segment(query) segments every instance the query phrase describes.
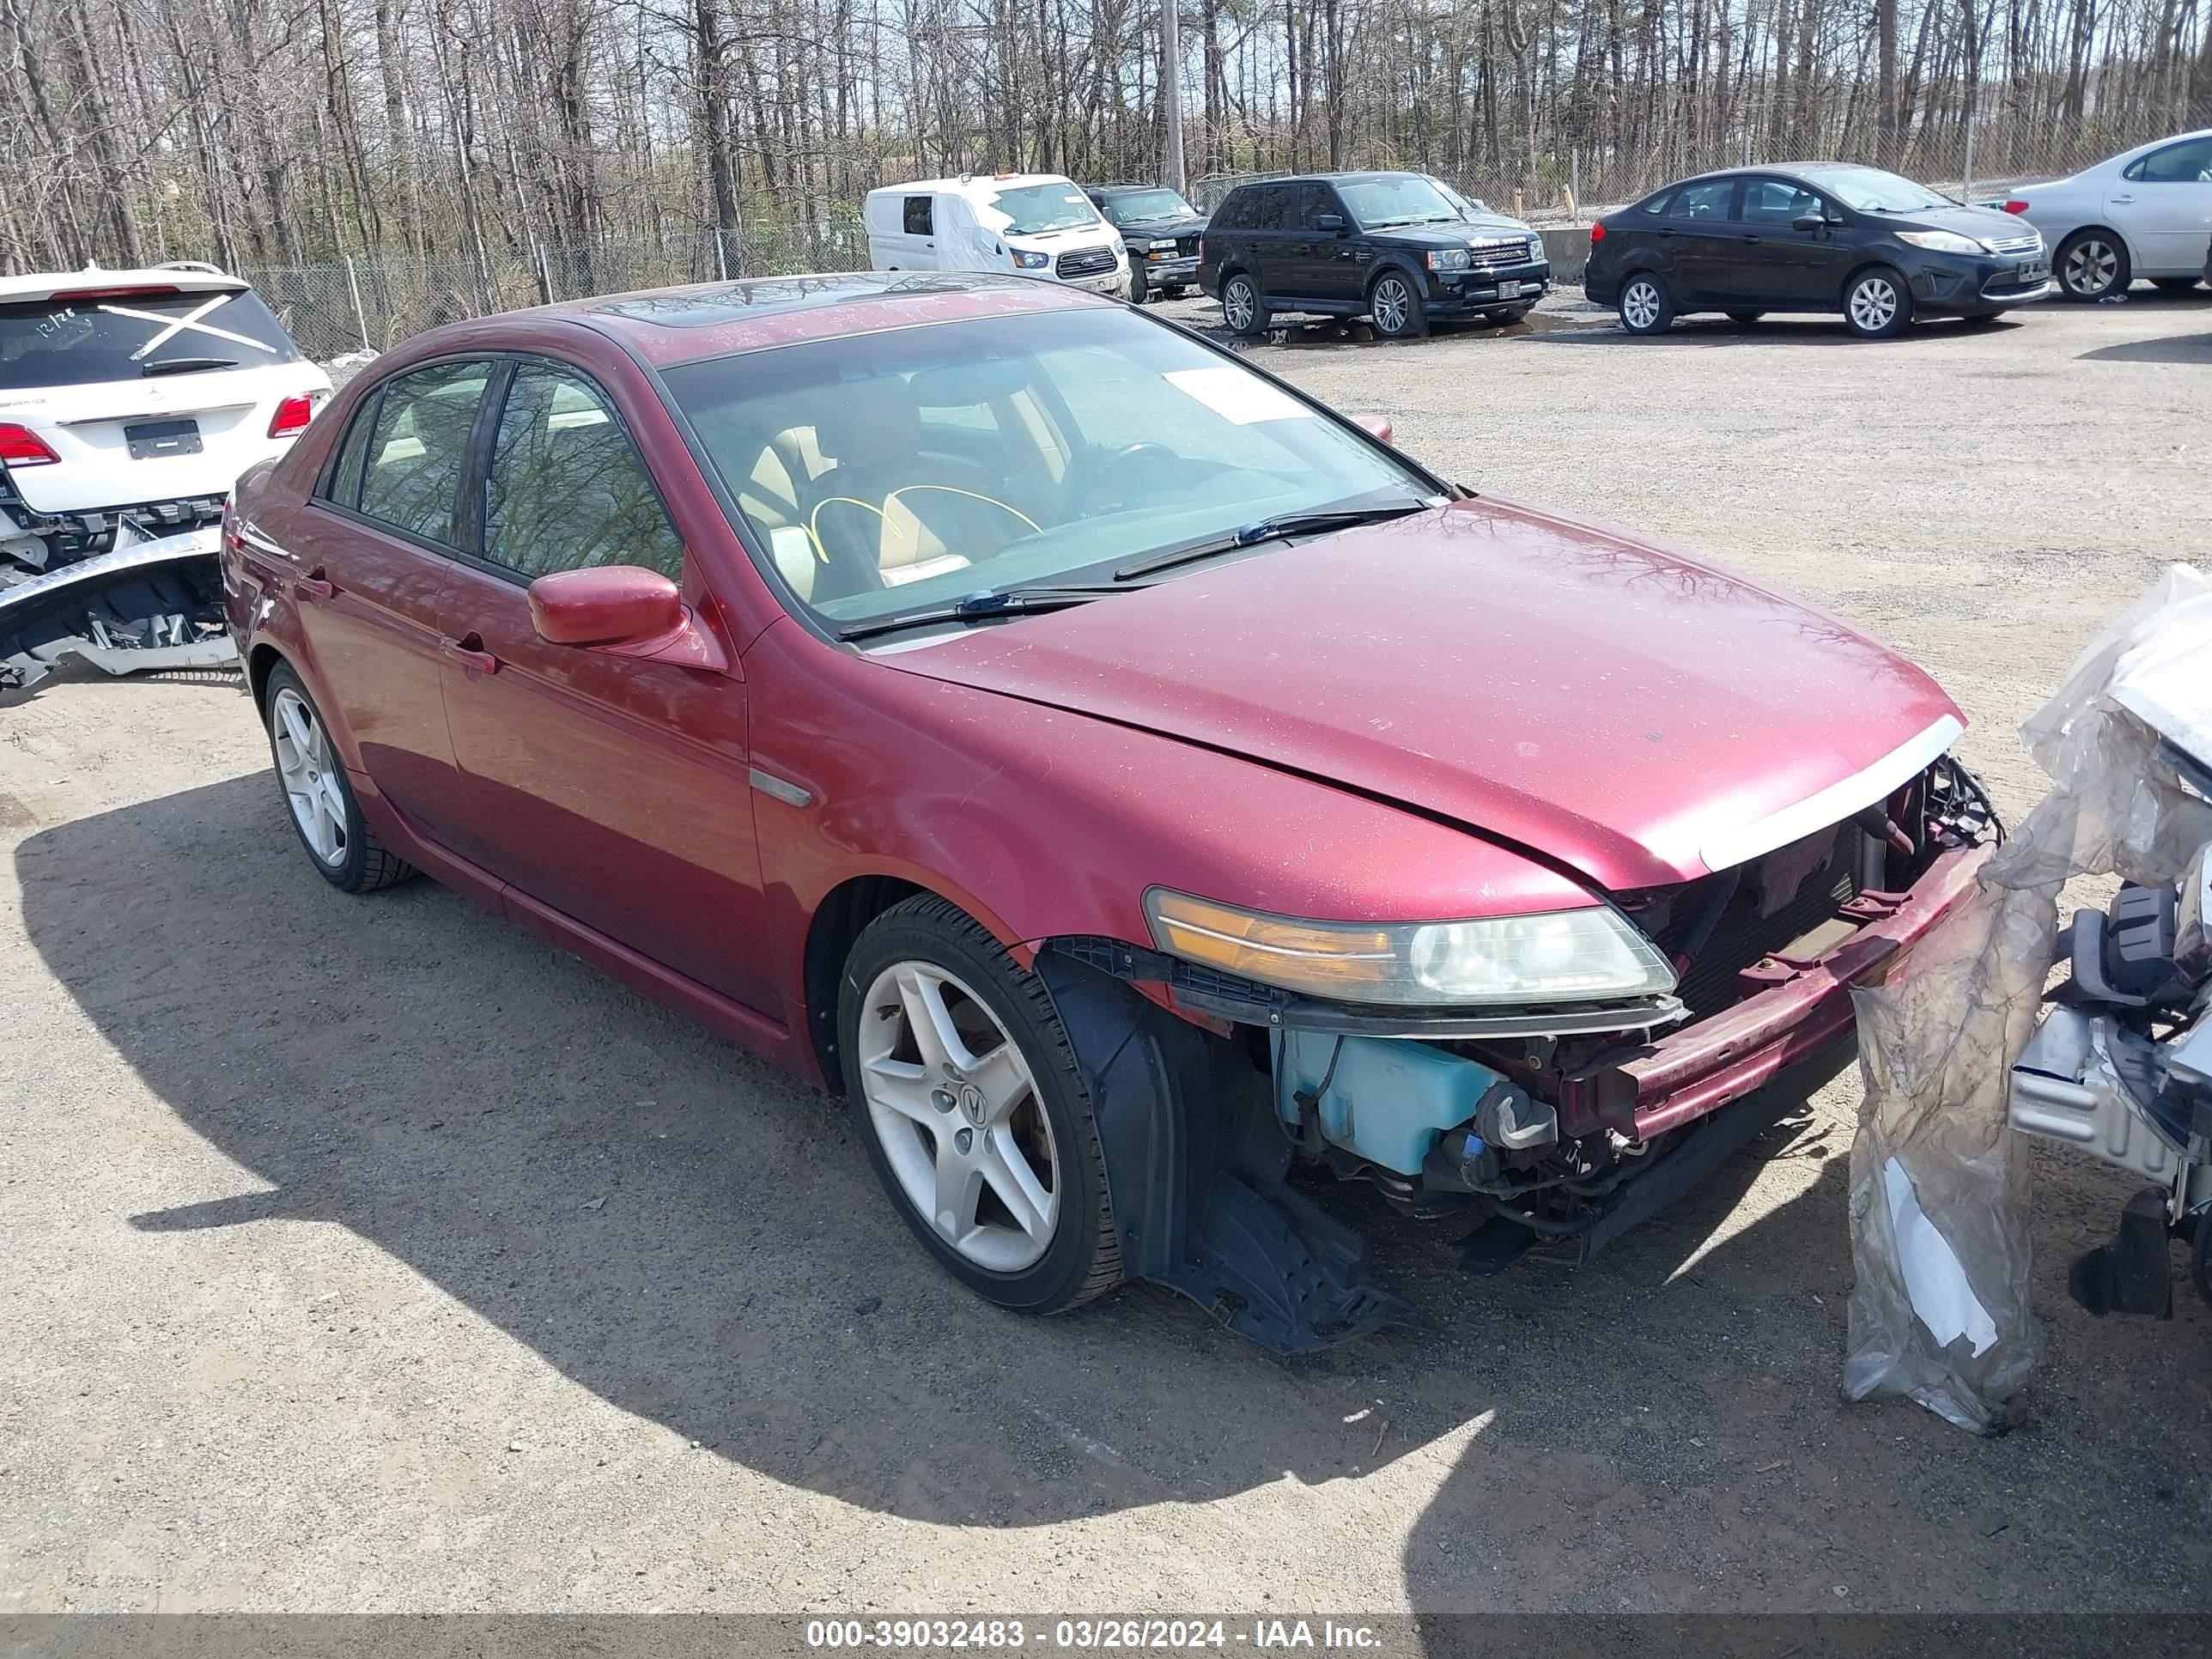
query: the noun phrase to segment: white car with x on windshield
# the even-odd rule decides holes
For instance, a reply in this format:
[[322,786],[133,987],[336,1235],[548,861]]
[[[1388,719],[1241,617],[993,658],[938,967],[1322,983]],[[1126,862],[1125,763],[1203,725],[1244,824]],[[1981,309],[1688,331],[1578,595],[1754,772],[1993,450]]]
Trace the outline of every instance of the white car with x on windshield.
[[2212,234],[2212,128],[2140,145],[2062,180],[2018,188],[2002,205],[2033,225],[2053,249],[2052,268],[2062,296],[2090,302],[2125,293],[2135,280],[2148,279],[2161,290],[2187,291],[2203,277]]
[[0,277],[0,574],[49,571],[129,544],[215,522],[236,478],[248,468],[287,449],[331,392],[331,383],[244,281],[203,264]]

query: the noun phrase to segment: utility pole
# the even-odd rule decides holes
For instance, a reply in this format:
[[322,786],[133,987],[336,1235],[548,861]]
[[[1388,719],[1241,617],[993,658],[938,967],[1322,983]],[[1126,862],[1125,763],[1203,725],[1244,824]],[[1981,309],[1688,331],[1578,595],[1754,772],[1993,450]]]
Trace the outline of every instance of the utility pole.
[[1179,194],[1187,191],[1181,100],[1178,0],[1161,0],[1162,67],[1159,83],[1164,133],[1164,185]]

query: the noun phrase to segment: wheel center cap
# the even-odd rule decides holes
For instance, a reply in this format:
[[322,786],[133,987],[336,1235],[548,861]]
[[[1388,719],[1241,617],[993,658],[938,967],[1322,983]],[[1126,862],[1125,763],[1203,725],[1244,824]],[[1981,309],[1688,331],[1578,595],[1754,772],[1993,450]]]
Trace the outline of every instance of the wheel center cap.
[[962,1083],[957,1091],[956,1098],[959,1110],[969,1123],[978,1127],[983,1127],[988,1113],[988,1103],[981,1091],[971,1083]]

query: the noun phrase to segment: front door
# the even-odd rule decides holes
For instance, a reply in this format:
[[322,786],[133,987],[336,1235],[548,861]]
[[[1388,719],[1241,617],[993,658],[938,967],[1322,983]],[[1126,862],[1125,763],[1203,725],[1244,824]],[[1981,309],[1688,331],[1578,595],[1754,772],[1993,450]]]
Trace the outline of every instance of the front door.
[[514,366],[486,464],[476,561],[458,566],[442,597],[441,629],[450,646],[443,682],[452,738],[492,872],[532,898],[721,994],[780,1015],[782,1006],[769,983],[745,737],[744,687],[733,669],[726,672],[544,641],[532,624],[526,584],[537,576],[586,566],[636,565],[676,579],[696,611],[708,602],[647,471],[605,392],[578,372],[544,362]]
[[434,363],[398,376],[359,404],[324,489],[282,524],[239,526],[250,554],[290,584],[313,668],[336,706],[323,712],[346,733],[376,791],[424,835],[471,857],[477,852],[440,692],[439,610],[455,543],[455,507],[468,436],[493,370],[488,361]]
[[1736,221],[1737,179],[1729,177],[1689,184],[1676,191],[1668,204],[1667,220],[1659,231],[1673,270],[1672,294],[1679,308],[1728,308],[1745,304],[1740,240],[1745,228]]
[[[1838,225],[1830,225],[1831,211],[1822,198],[1793,181],[1777,178],[1746,179],[1738,217],[1741,231],[1737,283],[1759,304],[1777,308],[1833,310],[1840,304],[1843,283],[1850,255],[1838,243]],[[1808,216],[1822,218],[1822,228],[1797,230],[1794,222]]]
[[[1291,261],[1291,277],[1301,297],[1332,305],[1357,305],[1362,301],[1362,268],[1354,257],[1354,238],[1350,233],[1352,220],[1331,185],[1313,180],[1296,187],[1295,205],[1297,228]],[[1322,228],[1320,220],[1333,216],[1340,222],[1334,228]]]
[[2139,159],[2112,183],[2106,198],[2106,213],[2112,225],[2124,235],[2136,256],[2137,276],[2197,275],[2203,270],[2212,235],[2212,135],[2184,140]]

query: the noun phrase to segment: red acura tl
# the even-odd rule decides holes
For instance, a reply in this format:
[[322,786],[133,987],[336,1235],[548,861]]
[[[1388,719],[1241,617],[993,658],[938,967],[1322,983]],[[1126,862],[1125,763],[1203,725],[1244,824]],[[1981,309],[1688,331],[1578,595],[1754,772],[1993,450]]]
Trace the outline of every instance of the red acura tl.
[[1353,1230],[1307,1195],[1327,1176],[1370,1183],[1398,1211],[1464,1226],[1469,1265],[1495,1267],[1538,1238],[1587,1253],[1680,1192],[1777,1115],[1769,1079],[1850,1034],[1849,988],[1913,941],[1966,890],[1992,832],[1987,797],[1948,753],[1962,720],[1928,677],[1828,615],[1631,535],[1449,483],[1391,447],[1383,422],[1348,421],[1187,331],[1115,303],[1015,276],[860,275],[768,280],[596,300],[439,328],[378,359],[282,459],[241,480],[224,529],[226,600],[291,818],[321,875],[358,893],[423,872],[799,1074],[844,1092],[891,1202],[951,1273],[1004,1306],[1049,1312],[1146,1276],[1277,1348],[1310,1347],[1403,1316]]

